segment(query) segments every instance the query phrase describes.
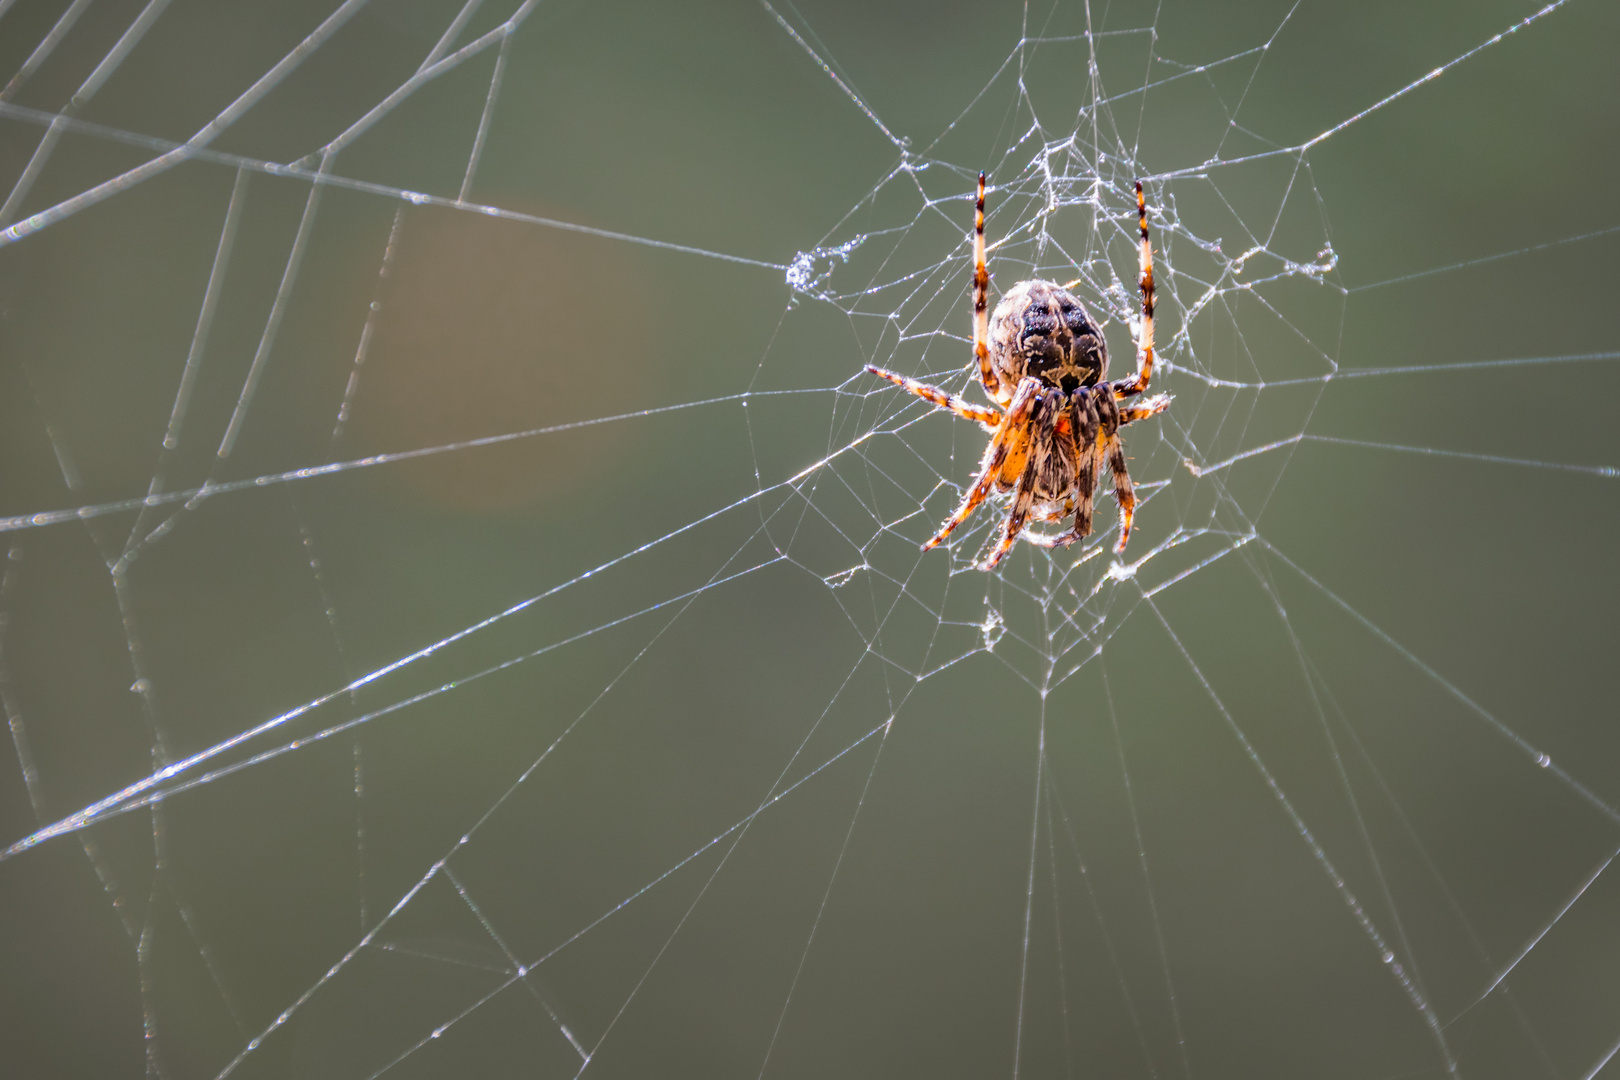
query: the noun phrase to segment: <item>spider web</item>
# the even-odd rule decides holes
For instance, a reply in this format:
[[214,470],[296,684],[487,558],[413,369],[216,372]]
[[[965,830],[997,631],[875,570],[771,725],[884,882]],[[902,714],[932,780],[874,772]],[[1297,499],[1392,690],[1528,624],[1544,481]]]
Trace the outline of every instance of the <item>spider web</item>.
[[[0,691],[16,759],[4,785],[4,1042],[20,1073],[175,1076],[1043,1074],[1596,1077],[1620,1050],[1612,861],[1620,850],[1611,729],[1616,447],[1603,406],[1620,354],[1606,320],[1620,205],[1569,177],[1599,174],[1612,14],[1587,3],[1378,16],[1370,32],[1303,5],[1221,16],[1150,4],[861,15],[806,7],[616,12],[488,0],[272,5],[230,17],[180,4],[0,3],[4,455]],[[994,574],[975,566],[1005,507],[992,499],[940,551],[919,552],[973,475],[983,432],[862,372],[870,362],[977,396],[969,339],[970,197],[987,168],[991,281],[1067,280],[1105,327],[1116,378],[1135,356],[1134,180],[1146,186],[1159,287],[1155,385],[1171,409],[1124,432],[1141,503],[1125,555],[1105,497],[1090,541],[1061,552],[1021,544]]]

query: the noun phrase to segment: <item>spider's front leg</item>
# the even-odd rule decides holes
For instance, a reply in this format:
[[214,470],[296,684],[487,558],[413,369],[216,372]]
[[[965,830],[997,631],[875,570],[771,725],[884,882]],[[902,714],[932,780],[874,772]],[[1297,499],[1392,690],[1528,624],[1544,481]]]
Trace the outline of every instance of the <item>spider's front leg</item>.
[[1155,290],[1151,249],[1142,184],[1137,180],[1135,188],[1140,230],[1139,251],[1140,288],[1142,293],[1142,316],[1139,339],[1140,369],[1132,378],[1116,381],[1112,386],[1115,396],[1121,398],[1144,392],[1148,387],[1154,360],[1154,328]]
[[1003,413],[996,409],[976,405],[956,395],[917,380],[868,364],[866,370],[893,383],[931,403],[978,423],[988,431],[994,432],[1003,418]]
[[1026,377],[1020,383],[1007,410],[986,449],[979,472],[958,508],[942,526],[937,534],[921,546],[925,552],[939,545],[982,503],[994,485],[1009,486],[1023,473],[1030,450],[1029,429],[1033,410],[1040,396],[1042,384],[1038,378]]
[[1012,391],[1002,380],[991,361],[988,326],[989,322],[988,293],[989,286],[984,237],[984,202],[987,176],[981,171],[978,178],[975,219],[973,287],[973,332],[974,350],[982,383],[990,398],[1003,406],[1011,403]]
[[1148,418],[1166,410],[1171,402],[1171,394],[1159,394],[1136,406],[1123,407],[1119,409],[1119,422],[1121,426]]

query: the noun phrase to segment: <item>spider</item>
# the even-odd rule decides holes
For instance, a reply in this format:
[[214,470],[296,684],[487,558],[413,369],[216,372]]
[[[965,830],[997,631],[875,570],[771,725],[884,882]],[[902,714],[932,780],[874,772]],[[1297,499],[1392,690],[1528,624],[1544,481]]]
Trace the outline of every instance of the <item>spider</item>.
[[[987,317],[989,278],[985,259],[984,220],[985,173],[978,178],[974,240],[974,347],[981,383],[998,408],[983,407],[920,381],[870,365],[865,369],[940,407],[974,421],[991,433],[978,474],[958,507],[922,549],[926,551],[942,543],[984,500],[992,489],[1014,492],[1000,535],[982,568],[994,568],[1021,537],[1045,547],[1062,547],[1091,534],[1094,488],[1104,459],[1114,476],[1114,493],[1120,512],[1120,536],[1114,551],[1125,550],[1136,505],[1119,431],[1123,425],[1151,417],[1169,407],[1170,396],[1162,394],[1125,408],[1119,402],[1147,390],[1153,363],[1153,316],[1155,297],[1148,226],[1141,182],[1134,185],[1140,234],[1139,258],[1142,317],[1139,342],[1140,368],[1134,376],[1110,383],[1104,379],[1108,364],[1107,347],[1098,326],[1067,288],[1038,278],[1015,283]],[[1025,532],[1031,520],[1054,523],[1073,513],[1075,522],[1066,534],[1047,536]]]

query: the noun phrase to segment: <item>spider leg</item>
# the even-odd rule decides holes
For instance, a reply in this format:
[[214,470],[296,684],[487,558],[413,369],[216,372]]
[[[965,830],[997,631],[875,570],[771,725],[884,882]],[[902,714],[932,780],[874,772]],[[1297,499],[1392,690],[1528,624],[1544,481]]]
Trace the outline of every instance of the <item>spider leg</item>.
[[[1033,501],[1033,478],[1029,469],[1016,483],[1013,501],[1004,524],[1003,533],[983,565],[984,570],[993,569],[1014,545],[1019,535],[1027,525]],[[1030,470],[1034,463],[1031,459]]]
[[1038,474],[1045,463],[1040,448],[1051,448],[1054,443],[1054,428],[1063,410],[1064,400],[1061,390],[1052,388],[1038,396],[1030,420],[1029,443],[1032,449],[1015,483],[1013,499],[999,540],[984,564],[986,570],[994,568],[1013,546],[1028,524],[1035,501]]
[[936,535],[921,546],[923,551],[929,550],[943,542],[973,511],[987,496],[993,486],[1009,487],[1013,481],[1006,476],[1018,477],[1023,471],[1030,451],[1029,426],[1032,412],[1039,397],[1042,384],[1038,378],[1027,377],[1020,382],[1006,413],[986,449],[979,472],[958,508],[942,526]]
[[1114,550],[1122,553],[1128,540],[1134,515],[1135,503],[1134,486],[1128,474],[1122,443],[1117,433],[1121,420],[1118,405],[1109,394],[1097,395],[1099,422],[1099,430],[1096,453],[1098,458],[1105,456],[1114,478],[1114,494],[1119,508],[1121,536]]
[[1075,522],[1071,532],[1075,540],[1091,535],[1095,487],[1100,462],[1097,439],[1099,428],[1098,401],[1112,395],[1086,392],[1086,388],[1079,388],[1073,396],[1071,407],[1076,427],[1076,442],[1077,454]]
[[[1012,405],[1008,411],[1008,448],[995,470],[995,483],[998,490],[1006,491],[1013,487],[1023,475],[1028,461],[1036,445],[1033,430],[1038,409],[1045,396],[1041,382],[1033,377],[1027,377],[1021,381],[1015,400],[1020,396],[1028,398],[1028,403],[1016,421]],[[987,452],[985,461],[989,461],[991,455]]]
[[1002,420],[1004,414],[996,409],[975,405],[956,395],[917,380],[867,364],[866,370],[889,381],[935,405],[950,410],[967,419],[977,422],[987,430],[993,432]]
[[1140,286],[1143,298],[1139,343],[1140,369],[1134,377],[1113,383],[1114,396],[1121,398],[1141,393],[1148,388],[1154,357],[1154,334],[1153,317],[1155,305],[1155,291],[1151,248],[1142,185],[1138,180],[1135,187],[1140,232],[1139,253]]
[[973,294],[974,312],[974,351],[978,363],[981,382],[991,399],[1002,405],[1009,404],[1014,389],[1005,385],[991,363],[988,339],[988,294],[989,280],[986,262],[984,234],[984,202],[986,177],[982,170],[978,177],[976,204],[974,246]]
[[1119,409],[1119,425],[1123,425],[1145,419],[1157,414],[1167,409],[1171,401],[1170,394],[1159,394],[1140,405]]
[[[1077,433],[1074,514],[1074,525],[1069,531],[1043,542],[1046,547],[1066,546],[1091,534],[1096,480],[1104,456],[1111,446],[1110,465],[1116,476],[1116,497],[1118,499],[1123,476],[1129,508],[1125,511],[1126,529],[1134,507],[1134,489],[1124,468],[1122,447],[1116,434],[1111,440],[1099,440],[1098,401],[1088,399],[1085,387],[1076,390],[1071,400],[1072,422]],[[1150,417],[1165,410],[1170,402],[1169,395],[1159,395],[1142,405],[1119,409],[1109,393],[1098,398],[1109,402],[1103,408],[1114,406],[1118,417],[1117,426]]]

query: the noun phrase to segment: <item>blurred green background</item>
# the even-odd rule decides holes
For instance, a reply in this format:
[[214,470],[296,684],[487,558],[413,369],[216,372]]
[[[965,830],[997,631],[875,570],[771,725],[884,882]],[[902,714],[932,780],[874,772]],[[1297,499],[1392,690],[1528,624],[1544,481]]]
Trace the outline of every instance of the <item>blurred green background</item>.
[[[19,1076],[1082,1076],[1589,1077],[1620,1040],[1620,886],[1615,693],[1617,481],[1620,451],[1610,403],[1619,397],[1616,6],[1573,0],[1299,154],[1191,175],[1206,160],[1305,144],[1537,11],[1525,3],[781,4],[775,10],[913,153],[912,164],[762,5],[542,2],[510,38],[469,200],[506,217],[398,198],[460,192],[500,51],[493,47],[418,90],[332,161],[296,265],[289,262],[312,185],[256,166],[305,159],[411,78],[462,6],[452,0],[373,0],[211,145],[226,158],[188,162],[0,249],[0,518],[103,504],[264,476],[382,453],[450,447],[403,461],[7,533],[0,667],[13,750],[0,757],[0,838],[5,844],[309,701],[326,702],[208,763],[246,767],[0,861],[0,1073]],[[1308,261],[1330,242],[1336,271],[1224,292],[1155,386],[1177,394],[1163,427],[1131,432],[1132,473],[1150,488],[1132,558],[1184,527],[1217,529],[1116,582],[1100,558],[1066,579],[1027,545],[994,578],[964,568],[973,551],[914,553],[970,473],[980,436],[937,416],[892,435],[898,403],[855,376],[867,361],[947,372],[965,361],[964,194],[980,167],[1003,179],[1001,235],[1032,221],[1030,109],[1051,138],[1095,135],[1079,107],[1101,96],[1104,153],[1159,180],[1163,344],[1200,293],[1194,237]],[[204,126],[332,12],[333,4],[173,2],[87,103],[16,211],[26,218],[151,158]],[[0,188],[12,192],[46,129],[146,5],[23,0],[1,9],[0,114]],[[832,298],[792,293],[783,275],[797,255],[868,234],[849,265],[823,258]],[[238,214],[204,348],[192,345],[234,189]],[[350,693],[348,683],[538,596],[540,600]],[[1181,467],[1305,433],[1316,437],[1199,478]],[[1256,389],[1335,370],[1427,366],[1441,371]],[[257,354],[263,374],[229,456],[217,453]],[[511,0],[486,0],[458,34],[458,48],[512,15]],[[175,446],[161,446],[190,352],[198,372]],[[1076,205],[1049,226],[1084,246],[1096,223]],[[1129,283],[1132,253],[1113,240],[1088,252]],[[1224,556],[1146,600],[1143,592],[1217,551]],[[1117,375],[1131,350],[1119,320],[1108,329]],[[539,217],[679,248],[556,228]]]

